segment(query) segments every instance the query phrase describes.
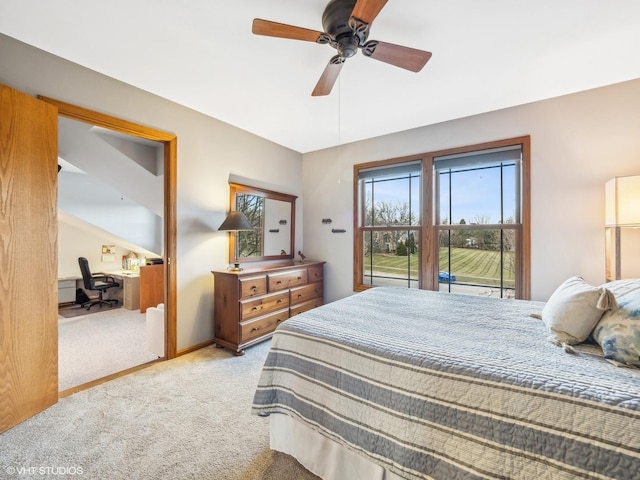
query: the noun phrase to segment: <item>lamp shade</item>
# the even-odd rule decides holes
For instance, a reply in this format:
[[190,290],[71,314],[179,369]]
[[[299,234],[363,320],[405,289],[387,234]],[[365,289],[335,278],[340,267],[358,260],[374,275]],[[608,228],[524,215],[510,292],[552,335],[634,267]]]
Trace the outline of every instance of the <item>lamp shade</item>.
[[244,214],[240,211],[230,211],[228,215],[224,221],[220,226],[218,230],[221,231],[235,231],[250,230],[254,230],[254,228]]
[[627,176],[623,177],[616,177],[605,183],[605,226],[614,226],[640,227],[640,176]]

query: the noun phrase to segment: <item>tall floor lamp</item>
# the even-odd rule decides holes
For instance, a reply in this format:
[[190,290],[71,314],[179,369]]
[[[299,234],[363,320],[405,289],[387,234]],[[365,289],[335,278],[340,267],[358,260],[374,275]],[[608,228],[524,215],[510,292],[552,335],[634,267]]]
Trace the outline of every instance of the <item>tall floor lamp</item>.
[[[623,177],[616,177],[605,183],[605,231],[606,281],[622,279],[622,268],[621,253],[623,242],[623,232],[628,233],[637,232],[630,238],[635,239],[640,231],[640,193],[640,176],[627,176]],[[631,262],[633,258],[628,258],[627,263]]]
[[241,271],[238,255],[238,249],[237,232],[254,230],[254,228],[244,214],[240,211],[230,211],[223,223],[222,223],[218,229],[220,231],[227,231],[231,234],[235,234],[235,250],[234,267],[229,269],[232,271]]

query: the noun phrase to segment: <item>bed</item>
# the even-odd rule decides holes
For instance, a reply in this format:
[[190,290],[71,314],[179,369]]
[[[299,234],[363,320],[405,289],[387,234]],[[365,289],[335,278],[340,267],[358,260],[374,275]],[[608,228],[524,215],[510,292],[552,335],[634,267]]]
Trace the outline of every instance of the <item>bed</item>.
[[631,480],[640,478],[640,369],[616,367],[603,359],[599,345],[576,345],[573,355],[547,341],[548,331],[539,318],[545,303],[387,287],[377,287],[301,314],[280,325],[274,334],[252,405],[252,414],[271,417],[271,448],[293,455],[308,469],[324,479],[372,480],[407,479],[573,479],[577,478]]

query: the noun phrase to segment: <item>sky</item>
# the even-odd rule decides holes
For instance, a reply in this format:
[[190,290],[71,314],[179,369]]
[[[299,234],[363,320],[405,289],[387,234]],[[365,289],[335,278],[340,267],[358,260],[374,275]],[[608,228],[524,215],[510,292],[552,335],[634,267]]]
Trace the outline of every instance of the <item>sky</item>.
[[[440,196],[440,210],[441,221],[451,216],[453,223],[459,223],[462,218],[467,223],[471,223],[475,220],[484,219],[483,223],[501,223],[501,205],[500,168],[484,168],[455,172],[451,176],[451,184],[452,196],[451,215],[449,215],[449,174],[441,175]],[[409,189],[409,179],[381,182],[376,182],[375,189],[376,201],[395,202],[409,202],[409,191],[411,191],[411,200],[412,208],[417,208],[419,204],[419,180],[415,177]],[[503,170],[503,186],[502,193],[505,219],[515,216],[516,198],[516,172],[514,166],[505,166]]]

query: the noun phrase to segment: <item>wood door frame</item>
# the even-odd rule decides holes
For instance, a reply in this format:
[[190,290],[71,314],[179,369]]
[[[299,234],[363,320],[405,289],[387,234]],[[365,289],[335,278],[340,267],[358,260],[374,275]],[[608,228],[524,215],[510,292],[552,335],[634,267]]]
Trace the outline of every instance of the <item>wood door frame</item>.
[[87,123],[137,137],[162,143],[164,147],[164,253],[165,274],[164,283],[165,303],[165,358],[169,359],[177,357],[177,314],[176,275],[176,235],[177,147],[177,139],[176,135],[88,109],[43,96],[38,96],[41,100],[57,107],[59,116]]

